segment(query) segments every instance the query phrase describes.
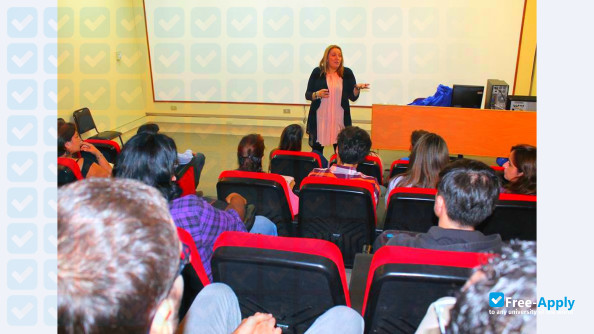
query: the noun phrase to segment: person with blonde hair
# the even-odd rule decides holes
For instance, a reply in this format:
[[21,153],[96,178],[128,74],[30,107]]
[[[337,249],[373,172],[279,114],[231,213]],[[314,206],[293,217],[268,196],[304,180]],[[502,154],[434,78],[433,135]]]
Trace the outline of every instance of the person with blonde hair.
[[323,147],[329,145],[336,146],[338,133],[344,128],[352,125],[349,100],[354,102],[359,98],[361,90],[370,88],[368,83],[357,84],[355,77],[351,69],[345,67],[342,55],[342,49],[336,45],[331,45],[326,48],[318,66],[311,73],[305,94],[306,99],[311,101],[307,124],[307,132],[309,136],[309,143],[313,150],[323,154]]

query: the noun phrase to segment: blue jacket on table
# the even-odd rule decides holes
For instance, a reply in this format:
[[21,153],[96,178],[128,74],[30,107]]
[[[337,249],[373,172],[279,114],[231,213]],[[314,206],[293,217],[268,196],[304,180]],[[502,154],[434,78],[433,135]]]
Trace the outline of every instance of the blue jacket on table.
[[[359,96],[355,96],[353,91],[356,84],[356,80],[353,71],[346,67],[345,66],[343,74],[343,88],[342,92],[341,105],[344,111],[344,127],[353,125],[350,112],[349,98],[353,102],[357,100]],[[321,89],[328,89],[328,87],[325,76],[321,77],[321,69],[317,66],[312,72],[310,76],[305,94],[306,100],[312,100],[312,95],[315,92]],[[317,141],[317,111],[321,103],[321,99],[317,99],[312,101],[308,115],[307,128],[307,132],[309,135],[309,142],[311,146]]]

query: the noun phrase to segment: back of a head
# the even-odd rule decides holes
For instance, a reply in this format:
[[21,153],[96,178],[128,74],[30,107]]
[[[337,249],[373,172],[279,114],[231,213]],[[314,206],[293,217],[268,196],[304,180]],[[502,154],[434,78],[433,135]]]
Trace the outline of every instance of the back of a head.
[[160,302],[166,298],[177,275],[180,245],[166,202],[156,189],[134,180],[99,178],[92,178],[73,183],[58,189],[58,333],[148,333],[152,319]]
[[517,194],[536,195],[537,191],[537,154],[536,147],[529,145],[517,145],[512,147],[511,152],[511,157],[513,163],[522,175],[512,182],[508,183],[505,188],[510,192]]
[[412,185],[413,187],[428,188],[435,188],[439,178],[439,172],[449,163],[449,153],[447,145],[444,139],[440,136],[434,133],[426,133],[417,141],[413,148],[410,158],[409,168],[399,185]]
[[303,135],[303,129],[301,125],[297,124],[291,124],[284,129],[281,135],[278,149],[282,150],[295,151],[301,151]]
[[425,130],[420,129],[418,130],[414,130],[411,134],[411,138],[410,140],[411,144],[411,148],[413,148],[421,137],[426,134],[431,133]]
[[446,206],[447,214],[450,219],[464,226],[468,226],[475,227],[483,221],[493,213],[500,190],[500,180],[492,169],[484,163],[475,160],[463,159],[459,159],[447,165],[440,174],[440,179],[437,186],[438,195],[443,196]]
[[252,172],[262,172],[262,159],[265,147],[263,137],[259,134],[250,134],[242,138],[238,146],[237,150],[238,166],[239,164],[238,170]]
[[340,131],[337,137],[338,154],[342,163],[351,164],[358,164],[364,161],[365,158],[369,153],[372,143],[369,134],[364,130],[358,127],[350,126]]
[[57,156],[60,157],[64,155],[67,151],[65,146],[67,142],[71,141],[76,132],[76,127],[74,123],[67,123],[62,119],[58,119],[57,138]]
[[172,179],[175,173],[175,166],[177,162],[177,150],[174,140],[165,135],[145,132],[136,135],[127,141],[117,159],[112,172],[113,177],[134,179],[156,188],[160,191],[167,200],[173,200],[181,194],[181,190]]
[[[536,315],[529,312],[525,314],[510,314],[508,313],[517,306],[503,306],[500,310],[506,310],[508,314],[490,314],[489,296],[490,292],[502,292],[506,298],[529,300],[536,301],[536,243],[532,241],[513,241],[503,246],[501,256],[494,256],[487,264],[476,269],[481,272],[478,280],[460,293],[454,306],[450,313],[451,317],[450,323],[447,329],[447,333],[484,333],[488,334],[505,333],[536,333]],[[530,308],[526,309],[536,313],[536,303]]]
[[159,132],[160,128],[159,127],[156,123],[147,123],[140,126],[137,131],[137,134],[142,133],[151,133],[155,134]]

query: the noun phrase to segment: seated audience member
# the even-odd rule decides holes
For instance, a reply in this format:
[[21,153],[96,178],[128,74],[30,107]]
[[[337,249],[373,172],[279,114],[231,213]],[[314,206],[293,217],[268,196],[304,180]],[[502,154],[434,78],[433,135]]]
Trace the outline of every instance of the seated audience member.
[[63,157],[75,160],[80,168],[83,177],[111,177],[112,167],[103,155],[93,144],[82,141],[74,123],[67,123],[62,119],[58,119],[58,157]]
[[[193,194],[181,197],[181,190],[176,184],[174,175],[177,156],[175,141],[164,134],[140,133],[131,138],[124,146],[114,166],[114,176],[120,178],[126,178],[139,180],[160,190],[169,203],[170,211],[176,225],[187,230],[192,236],[195,242],[207,274],[212,279],[210,262],[212,257],[212,251],[215,240],[223,231],[247,231],[243,221],[245,212],[246,199],[234,192],[225,199],[229,206],[224,210],[217,210],[204,199]],[[253,226],[249,232],[271,235],[277,235],[275,224],[263,216],[256,216]]]
[[[419,139],[424,135],[429,133],[429,132],[425,130],[419,129],[420,130],[415,130],[411,133],[410,142],[410,146],[409,150],[412,154],[413,149]],[[411,156],[407,157],[403,157],[399,159],[409,161],[410,157]]]
[[300,152],[302,148],[303,130],[302,126],[298,124],[291,124],[283,129],[280,139],[278,147],[272,150],[271,151],[269,157],[271,159],[273,154],[276,150],[280,150],[295,151]]
[[330,177],[342,179],[351,179],[362,180],[371,183],[374,188],[374,200],[377,205],[381,192],[380,186],[375,178],[361,173],[356,170],[359,163],[363,162],[365,158],[369,153],[371,146],[371,139],[368,133],[364,130],[358,127],[349,126],[340,131],[337,137],[337,145],[336,149],[337,159],[337,163],[328,168],[317,168],[311,171],[309,176],[322,177]]
[[[296,151],[300,152],[302,150],[303,128],[300,124],[292,124],[286,127],[285,127],[281,135],[278,147],[272,150],[269,157],[271,160],[274,151],[279,150]],[[322,166],[320,167],[327,167],[328,163],[327,159],[323,155],[321,151],[311,150],[319,156]]]
[[[165,200],[156,189],[134,180],[120,179],[90,179],[65,186],[58,192],[58,332],[71,334],[78,333],[149,333],[154,334],[178,332],[178,320],[177,315],[184,287],[181,272],[190,258],[180,259],[181,246]],[[281,328],[275,328],[274,315],[258,313],[242,321],[237,297],[229,287],[220,283],[212,283],[204,288],[195,299],[184,319],[184,325],[179,332],[188,333],[225,333],[245,334],[268,333],[281,334]],[[337,306],[327,311],[314,322],[307,333],[329,333],[336,329],[345,334],[363,333],[363,319],[353,310],[344,306]]]
[[[409,166],[407,172],[396,176],[389,182],[387,193],[389,195],[392,190],[397,187],[435,188],[438,180],[440,171],[449,163],[449,154],[447,145],[443,138],[436,134],[432,133],[426,133],[418,140],[412,150]],[[388,196],[385,197],[387,202]]]
[[506,314],[488,314],[492,309],[489,305],[489,292],[502,292],[506,298],[529,300],[536,301],[536,243],[532,241],[521,241],[513,240],[508,244],[503,244],[500,256],[495,256],[486,264],[475,268],[473,274],[459,293],[457,297],[445,297],[438,300],[430,306],[425,317],[416,332],[424,334],[435,333],[486,333],[490,334],[501,333],[536,333],[536,314],[510,314],[511,309],[519,309],[536,312],[536,303],[529,308],[523,308],[511,305],[496,309],[507,311]]
[[388,230],[383,232],[376,240],[374,247],[375,251],[384,244],[441,250],[475,252],[498,252],[502,243],[501,237],[497,234],[487,236],[474,228],[493,213],[499,194],[500,182],[494,171],[484,163],[475,160],[459,159],[446,166],[439,175],[440,179],[437,185],[437,193],[435,198],[434,211],[438,219],[438,226],[431,227],[427,233],[417,233]]
[[504,178],[509,182],[504,186],[503,191],[507,193],[530,195],[536,195],[537,184],[536,161],[536,147],[528,145],[518,145],[512,147],[509,159],[503,166],[504,168]]
[[[256,134],[251,134],[245,136],[241,139],[237,149],[238,167],[238,171],[257,172],[263,172],[262,163],[265,148],[263,136]],[[281,175],[285,180],[290,190],[289,194],[293,215],[298,214],[299,198],[292,190],[295,184],[293,177]]]
[[[193,164],[196,170],[196,179],[199,183],[201,172],[203,169],[205,162],[205,155],[199,152],[193,153],[191,149],[187,149],[184,153],[177,153],[178,157],[178,164],[181,166],[185,165],[192,161],[192,158],[195,157]],[[152,133],[158,133],[160,129],[157,123],[147,123],[140,126],[137,131],[137,134],[145,132]],[[180,167],[177,168],[180,169]]]

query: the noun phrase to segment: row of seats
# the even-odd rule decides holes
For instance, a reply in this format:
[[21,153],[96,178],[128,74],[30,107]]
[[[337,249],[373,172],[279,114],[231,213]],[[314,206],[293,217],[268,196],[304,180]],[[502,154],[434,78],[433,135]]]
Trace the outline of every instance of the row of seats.
[[[381,230],[376,228],[376,214],[373,199],[373,189],[369,183],[358,180],[347,180],[330,178],[308,177],[302,179],[299,198],[299,213],[296,221],[292,215],[288,194],[290,190],[282,177],[276,174],[256,173],[236,171],[223,171],[217,184],[218,199],[224,200],[231,192],[238,192],[256,207],[256,214],[266,216],[277,224],[279,235],[321,239],[333,242],[342,252],[346,267],[351,267],[356,253],[364,251],[366,246],[371,245]],[[436,190],[417,188],[395,188],[389,195],[386,217],[384,223],[384,229],[393,229],[417,232],[427,232],[431,226],[438,225],[433,210]],[[536,240],[536,196],[501,194],[497,203],[494,214],[476,228],[486,234],[500,234],[503,240],[517,239],[526,240]]]
[[[277,150],[272,153],[270,164],[271,173],[295,177],[295,188],[299,189],[302,180],[315,168],[319,168],[322,166],[320,158],[316,153],[310,152],[302,152]],[[383,184],[383,167],[380,158],[369,154],[362,163],[358,165],[357,170],[362,173],[376,178],[379,184]],[[332,154],[328,164],[332,165],[337,162],[336,154]]]
[[[373,256],[369,269],[364,272],[367,276],[363,296],[351,296],[354,282],[348,287],[341,253],[337,246],[324,240],[267,236],[238,232],[225,232],[216,240],[212,261],[213,281],[228,284],[238,296],[242,317],[247,317],[257,312],[272,313],[284,333],[303,333],[319,315],[335,305],[353,306],[350,297],[363,299],[362,308],[358,308],[365,320],[365,333],[413,333],[418,326],[430,303],[443,296],[453,296],[469,277],[472,268],[489,260],[490,254],[430,250],[396,246],[384,246]],[[184,270],[184,279],[190,275],[189,285],[194,288],[184,295],[182,318],[193,298],[203,286],[209,284],[194,247],[189,273]],[[193,244],[192,240],[184,230],[178,229],[184,243]]]
[[[345,265],[349,268],[353,266],[355,254],[367,250],[381,230],[377,228],[377,221],[371,184],[355,180],[345,180],[302,176],[300,182],[300,212],[297,218],[293,216],[287,183],[280,175],[237,171],[225,171],[220,174],[217,186],[217,197],[223,201],[230,193],[237,192],[246,198],[248,202],[256,206],[256,214],[265,216],[276,223],[279,235],[321,239],[333,242],[342,252]],[[388,229],[418,232],[426,232],[438,222],[433,212],[436,189],[396,188],[388,196],[388,202],[383,229]],[[517,239],[526,240],[536,240],[536,196],[501,194],[493,215],[476,228],[485,234],[499,233],[503,240]],[[191,163],[178,167],[176,174],[178,183],[182,189],[182,196],[194,193],[197,185],[197,175]],[[304,161],[319,163],[319,157],[314,153],[276,151],[272,161],[280,161],[289,165],[288,161],[297,162],[297,167]],[[110,161],[114,161],[120,150],[119,145],[112,141],[88,140],[94,143]],[[75,162],[71,159],[58,159],[58,163],[72,169],[72,180],[82,178]],[[379,164],[377,157],[371,157],[368,161],[370,166]],[[296,153],[300,159],[285,159]],[[396,168],[401,163],[391,165]]]

